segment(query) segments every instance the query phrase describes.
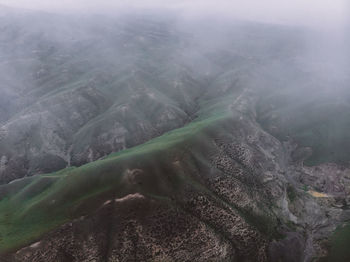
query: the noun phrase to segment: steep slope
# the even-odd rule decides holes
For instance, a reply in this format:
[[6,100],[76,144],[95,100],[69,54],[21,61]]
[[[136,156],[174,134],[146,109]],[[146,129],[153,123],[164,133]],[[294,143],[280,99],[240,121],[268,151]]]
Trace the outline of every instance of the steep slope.
[[[79,168],[69,169],[49,175],[39,175],[2,186],[1,194],[7,197],[1,201],[1,241],[1,251],[5,252],[36,240],[41,240],[8,259],[12,261],[89,261],[93,259],[98,261],[133,260],[202,260],[255,261],[258,256],[261,261],[308,261],[312,256],[324,254],[327,250],[324,242],[340,223],[349,218],[349,213],[336,204],[343,201],[347,194],[341,195],[326,190],[321,194],[313,193],[315,183],[312,178],[324,174],[320,179],[342,183],[348,188],[348,169],[343,170],[337,166],[304,167],[291,159],[293,145],[283,144],[262,130],[257,122],[254,107],[254,93],[244,90],[212,105],[213,114],[201,113],[199,119],[188,125],[142,145]],[[303,185],[296,180],[297,175],[309,179],[308,190],[304,190]],[[42,234],[68,221],[70,222],[42,238]],[[328,177],[329,170],[337,171],[337,177]],[[293,256],[285,256],[293,249]]]
[[[115,18],[61,16],[53,14],[26,12],[0,15],[2,36],[0,40],[1,70],[4,80],[1,84],[2,95],[0,110],[0,183],[6,183],[20,177],[56,171],[65,167],[81,165],[105,156],[111,153],[143,143],[170,130],[180,127],[194,119],[199,106],[198,99],[205,94],[210,97],[219,97],[237,87],[255,86],[259,79],[258,70],[266,60],[276,61],[280,58],[269,48],[277,43],[284,46],[287,61],[298,49],[297,40],[293,38],[298,30],[288,29],[290,36],[277,27],[261,26],[263,30],[254,24],[235,23],[233,27],[222,27],[216,22],[208,23],[206,32],[194,25],[185,25],[175,16],[128,15]],[[262,41],[251,40],[251,35],[255,35]],[[209,43],[209,38],[218,39]]]
[[[19,177],[38,173],[56,171],[71,164],[78,165],[97,159],[110,153],[144,142],[153,137],[180,126],[189,121],[190,116],[196,105],[193,100],[198,94],[203,84],[187,71],[185,65],[171,64],[178,48],[167,31],[161,28],[167,25],[139,21],[135,26],[123,21],[112,30],[104,27],[112,24],[101,22],[100,28],[89,29],[89,27],[68,29],[67,22],[63,22],[60,17],[45,17],[38,21],[46,24],[40,27],[31,21],[31,27],[22,24],[37,16],[31,14],[18,22],[16,18],[7,18],[2,25],[5,30],[2,53],[6,54],[8,61],[2,63],[5,70],[10,71],[8,83],[4,82],[2,88],[5,92],[4,100],[12,104],[3,103],[1,134],[0,138],[2,163],[0,178],[4,183]],[[18,87],[13,87],[14,83],[12,80],[20,76]],[[97,34],[92,33],[101,29],[105,30]],[[187,90],[182,90],[181,84],[186,86]],[[105,41],[99,41],[102,36]]]
[[[81,248],[86,244],[76,246],[80,233],[71,238],[76,253],[70,253],[69,241],[65,241],[68,228],[64,227],[59,230],[63,233],[53,233],[53,238],[48,237],[48,245],[59,245],[59,250],[40,255],[41,251],[35,252],[28,257],[27,251],[17,254],[17,259],[36,260],[54,260],[66,255],[80,261],[91,259],[107,259],[112,261],[118,258],[124,260],[133,259],[184,259],[192,257],[201,250],[209,249],[198,260],[214,258],[232,259],[239,258],[251,261],[258,256],[264,261],[267,253],[267,240],[275,234],[273,226],[277,219],[268,205],[271,196],[263,192],[262,185],[265,175],[255,176],[257,169],[267,165],[278,165],[278,163],[262,161],[260,167],[252,160],[266,157],[257,149],[245,144],[240,130],[235,130],[242,117],[251,118],[245,92],[235,97],[230,97],[223,103],[213,105],[219,112],[213,115],[203,115],[204,120],[198,120],[181,129],[172,132],[140,146],[77,169],[73,169],[50,175],[41,175],[30,178],[31,182],[24,187],[22,181],[14,182],[1,188],[10,197],[3,202],[2,218],[12,222],[12,226],[6,225],[2,235],[12,236],[2,246],[3,250],[20,243],[15,232],[22,227],[31,224],[20,238],[24,241],[36,238],[37,234],[65,221],[84,216],[95,210],[94,214],[79,219],[71,225],[78,228],[90,225],[96,229],[96,234],[92,232],[84,252]],[[249,136],[252,140],[258,136],[265,136],[268,143],[273,145],[269,150],[280,150],[278,142],[263,132],[256,134],[257,129],[252,122],[245,120],[246,124],[241,128],[250,132]],[[22,198],[26,199],[20,213],[11,211],[14,202]],[[240,143],[241,147],[226,149],[226,143]],[[131,231],[126,235],[125,228],[119,223],[128,223]],[[265,219],[267,224],[259,228],[258,218]],[[196,237],[192,238],[192,234],[197,235],[202,244],[196,244]],[[229,110],[233,106],[243,112],[241,113]],[[182,236],[186,231],[189,237],[183,242]],[[147,209],[137,208],[138,205],[149,205]],[[196,252],[192,252],[195,246],[201,248]],[[233,186],[237,187],[235,191],[227,190]],[[179,250],[169,245],[179,245]],[[137,243],[144,243],[144,249]],[[44,212],[49,209],[55,212]],[[203,238],[209,239],[203,243]]]
[[[346,74],[336,74],[327,81],[312,72],[306,72],[299,60],[304,54],[302,32],[294,28],[237,22],[224,25],[216,21],[184,24],[173,16],[150,17],[137,15],[115,18],[61,16],[28,12],[1,14],[1,74],[6,76],[0,86],[3,96],[0,103],[0,261],[280,261],[307,261],[327,259],[340,262],[349,257],[345,245],[347,231],[339,230],[349,219],[349,199],[350,177],[347,128],[350,120],[346,113],[350,95],[346,90],[349,80]],[[330,96],[329,87],[335,86],[340,90]]]

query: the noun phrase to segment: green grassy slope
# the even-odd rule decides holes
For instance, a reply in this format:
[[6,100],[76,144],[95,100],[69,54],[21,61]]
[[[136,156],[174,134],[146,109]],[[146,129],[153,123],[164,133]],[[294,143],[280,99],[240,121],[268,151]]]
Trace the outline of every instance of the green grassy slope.
[[[222,124],[230,117],[227,103],[230,98],[212,106],[209,114],[204,114],[197,120],[182,128],[169,132],[142,145],[113,154],[106,158],[77,168],[70,168],[50,174],[38,175],[13,182],[7,185],[1,185],[0,190],[0,253],[12,250],[29,243],[50,230],[68,221],[88,213],[102,205],[105,200],[112,197],[117,198],[136,191],[147,195],[170,196],[175,191],[181,191],[180,187],[175,186],[191,181],[188,169],[174,166],[169,168],[169,163],[173,163],[177,158],[187,151],[201,152],[201,149],[207,148],[203,152],[210,152],[211,140],[210,136],[224,128]],[[136,184],[128,180],[128,169],[140,169],[145,170],[146,178]],[[189,180],[184,180],[185,176]]]
[[346,225],[338,228],[331,238],[330,248],[330,252],[328,256],[321,261],[328,262],[339,262],[350,261],[350,252],[349,248],[350,238],[350,225],[348,224]]

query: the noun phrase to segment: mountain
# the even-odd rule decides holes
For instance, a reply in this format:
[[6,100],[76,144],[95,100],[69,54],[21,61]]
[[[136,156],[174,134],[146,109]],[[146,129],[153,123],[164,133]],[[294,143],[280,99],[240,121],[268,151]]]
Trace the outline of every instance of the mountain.
[[350,256],[346,246],[348,235],[350,175],[349,160],[350,94],[348,90],[349,78],[345,66],[325,76],[328,68],[338,65],[319,59],[315,65],[307,56],[309,51],[304,37],[310,33],[304,29],[240,21],[200,20],[187,21],[176,14],[125,14],[114,17],[94,15],[74,16],[29,12],[5,12],[0,14],[0,70],[1,74],[0,123],[0,253],[2,261],[294,261],[346,261]]

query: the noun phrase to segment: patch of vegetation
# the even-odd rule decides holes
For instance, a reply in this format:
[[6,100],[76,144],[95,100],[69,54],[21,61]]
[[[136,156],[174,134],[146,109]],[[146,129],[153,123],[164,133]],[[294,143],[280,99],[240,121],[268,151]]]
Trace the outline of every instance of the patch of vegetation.
[[259,231],[270,239],[280,239],[284,236],[277,231],[276,222],[267,212],[263,214],[263,213],[257,214],[259,213],[252,211],[254,210],[246,209],[238,209],[239,212],[249,224],[259,230]]
[[297,227],[296,224],[289,220],[286,222],[286,224],[291,231],[297,231]]
[[291,185],[288,185],[287,188],[287,195],[288,199],[292,202],[296,199],[297,195],[295,188]]
[[325,262],[341,262],[350,261],[350,251],[349,247],[350,239],[350,224],[346,224],[345,226],[337,228],[337,229],[331,238],[330,247],[330,251],[328,256],[321,261]]
[[[64,223],[82,215],[86,215],[103,204],[106,199],[121,197],[129,193],[138,192],[164,199],[175,191],[181,189],[183,183],[191,183],[190,179],[183,179],[186,172],[179,167],[169,167],[169,163],[173,162],[175,156],[181,156],[184,151],[192,149],[196,146],[202,147],[211,141],[208,136],[212,130],[220,131],[222,121],[231,117],[221,109],[227,107],[223,101],[215,106],[207,114],[183,127],[167,133],[144,144],[110,155],[105,159],[89,163],[78,168],[69,168],[50,174],[39,175],[15,181],[9,184],[0,186],[0,253],[9,252],[38,239],[42,235]],[[127,178],[130,169],[143,169],[145,180],[134,183]]]

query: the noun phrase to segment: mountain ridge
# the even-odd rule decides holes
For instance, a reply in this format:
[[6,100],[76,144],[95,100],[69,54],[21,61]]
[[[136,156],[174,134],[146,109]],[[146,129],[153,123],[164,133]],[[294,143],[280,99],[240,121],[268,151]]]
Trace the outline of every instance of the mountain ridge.
[[[96,21],[86,15],[82,21],[70,16],[41,17],[32,14],[3,20],[0,39],[0,54],[8,59],[0,64],[3,81],[0,87],[3,95],[0,101],[0,258],[5,261],[188,261],[257,261],[306,261],[328,259],[338,261],[349,256],[341,239],[345,236],[336,230],[349,220],[349,179],[348,129],[350,123],[346,114],[350,95],[346,90],[346,80],[341,72],[326,81],[306,69],[299,60],[306,52],[303,33],[295,29],[265,25],[237,23],[226,25],[208,22],[207,27],[166,18],[149,18],[134,16],[115,19],[110,17]],[[330,95],[329,88],[336,85],[341,92]]]

